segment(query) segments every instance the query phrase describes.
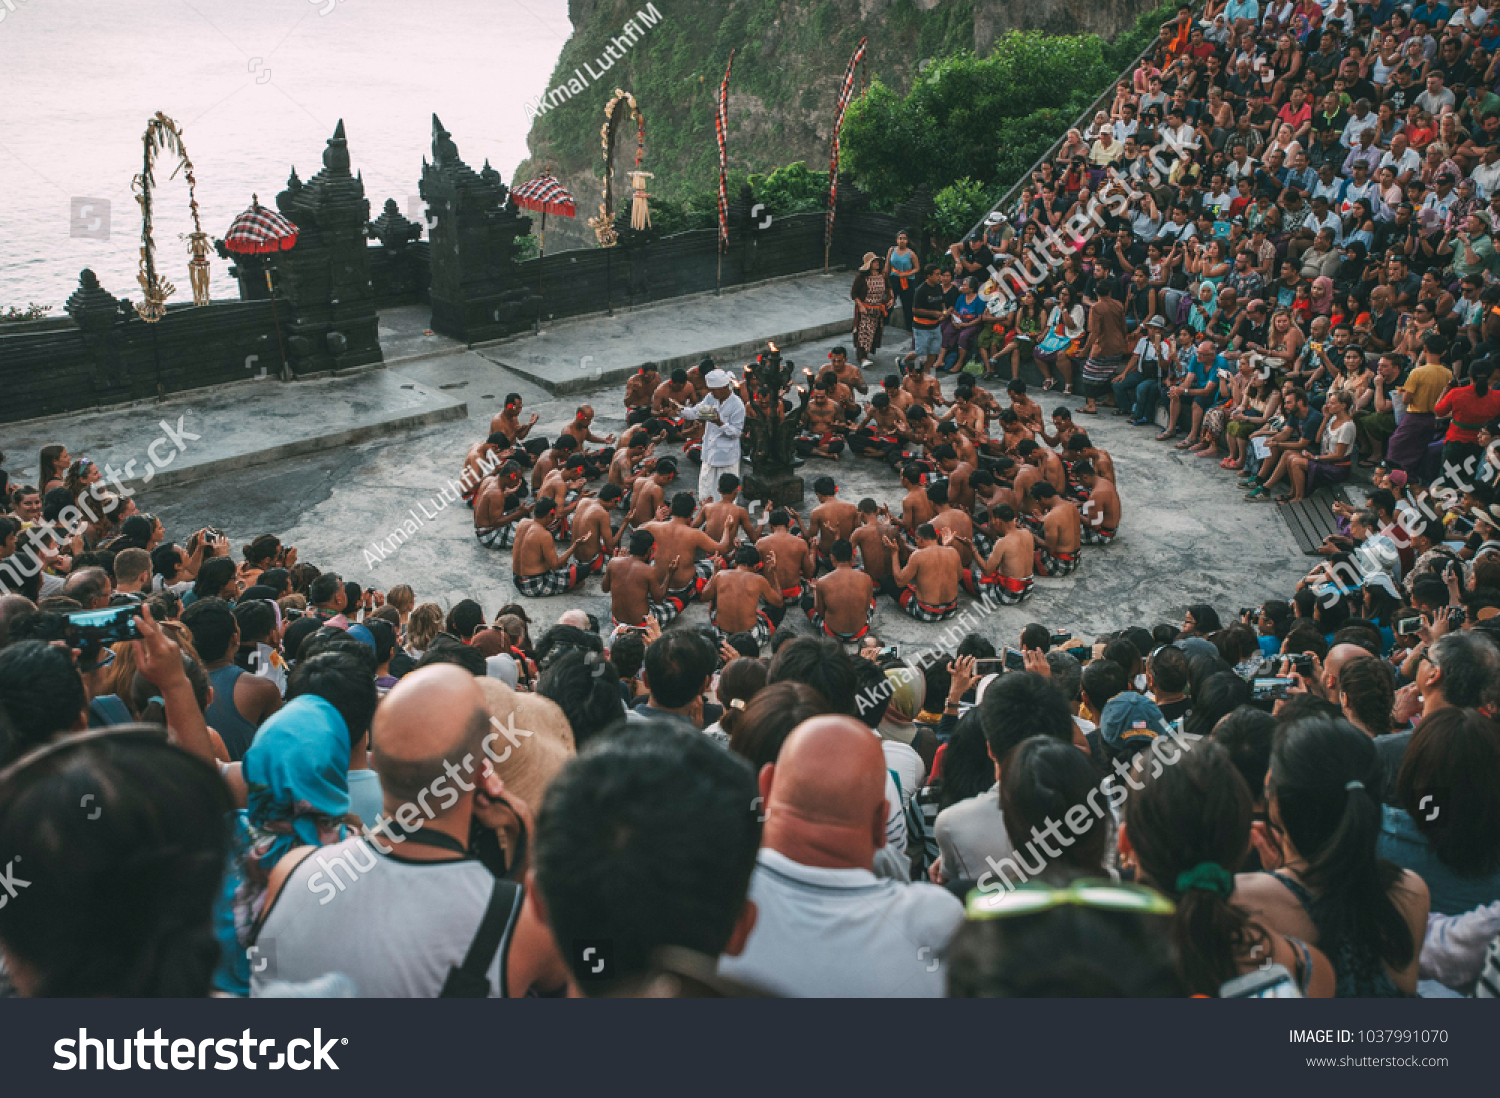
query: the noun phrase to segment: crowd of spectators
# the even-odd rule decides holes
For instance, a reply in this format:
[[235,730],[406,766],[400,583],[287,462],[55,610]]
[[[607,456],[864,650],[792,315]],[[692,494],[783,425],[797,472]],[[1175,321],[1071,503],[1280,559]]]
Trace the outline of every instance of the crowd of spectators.
[[[0,860],[13,893],[0,912],[5,989],[23,995],[814,995],[821,996],[1298,994],[1313,995],[1485,994],[1494,984],[1500,905],[1500,627],[1494,547],[1436,546],[1410,591],[1384,601],[1315,574],[1292,597],[1231,615],[1193,604],[1180,621],[1081,641],[1032,623],[1013,640],[973,634],[902,658],[871,634],[857,648],[780,629],[763,657],[752,639],[694,626],[605,629],[578,609],[545,626],[514,603],[489,614],[472,599],[444,609],[405,586],[374,592],[310,565],[269,534],[244,545],[237,561],[222,534],[202,529],[179,547],[150,515],[135,515],[34,579],[31,594],[0,597]],[[1376,515],[1356,512],[1351,527],[1377,529]]]
[[[1160,52],[1124,85],[1114,105],[1040,171],[1018,214],[958,248],[959,277],[978,276],[1103,194],[1130,200],[1009,313],[994,301],[976,344],[984,371],[1033,349],[1062,380],[1146,423],[1164,399],[1181,443],[1253,475],[1256,499],[1286,478],[1295,498],[1343,478],[1363,446],[1375,481],[1297,590],[1237,612],[1193,603],[1177,623],[1130,622],[1090,640],[1031,623],[1014,638],[976,633],[916,653],[777,630],[767,643],[681,622],[610,629],[577,608],[540,623],[521,605],[439,604],[404,586],[376,592],[316,566],[267,533],[233,551],[223,532],[204,528],[181,540],[60,445],[42,451],[38,484],[7,487],[0,547],[0,923],[4,991],[29,996],[836,996],[1500,995],[1500,567],[1490,380],[1492,187],[1500,122],[1488,13],[1476,6],[1228,2],[1165,26]],[[1200,147],[1159,178],[1139,157],[1166,132]],[[1100,317],[1122,307],[1129,339],[1111,345]]]
[[950,300],[943,342],[973,356],[966,369],[1016,373],[1029,355],[1050,387],[1078,388],[1091,415],[1101,399],[1136,425],[1155,428],[1162,408],[1167,425],[1156,437],[1238,473],[1247,498],[1295,501],[1386,459],[1405,476],[1425,483],[1475,457],[1500,418],[1500,388],[1490,384],[1500,327],[1496,218],[1500,211],[1500,23],[1481,5],[1217,1],[1164,25],[1155,50],[1117,85],[1113,100],[1034,171],[1017,201],[953,247],[954,299],[970,279],[986,305],[982,323],[970,324]]

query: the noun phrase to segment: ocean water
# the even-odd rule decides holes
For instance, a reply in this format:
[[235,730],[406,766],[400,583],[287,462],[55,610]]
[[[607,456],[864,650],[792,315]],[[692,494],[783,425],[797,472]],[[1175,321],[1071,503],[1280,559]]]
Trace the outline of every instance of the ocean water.
[[[507,181],[526,154],[526,103],[542,93],[570,30],[566,0],[25,0],[0,0],[0,307],[47,303],[56,317],[84,267],[91,267],[109,292],[139,300],[141,213],[130,184],[142,165],[142,134],[157,110],[177,121],[194,168],[203,229],[218,239],[256,193],[271,208],[293,165],[304,181],[321,168],[321,153],[340,118],[345,124],[354,171],[362,171],[373,218],[390,197],[408,217],[421,217],[417,189],[423,155],[429,154],[434,111],[476,171],[488,159]],[[178,288],[170,302],[191,301],[184,234],[191,231],[187,189],[174,155],[160,153],[152,202],[157,269]],[[214,256],[210,293],[216,299],[238,297],[227,263]]]

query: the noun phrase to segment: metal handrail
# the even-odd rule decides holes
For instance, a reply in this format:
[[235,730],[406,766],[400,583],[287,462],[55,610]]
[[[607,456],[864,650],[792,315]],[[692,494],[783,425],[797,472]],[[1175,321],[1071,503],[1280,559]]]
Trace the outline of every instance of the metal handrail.
[[[1040,170],[1041,165],[1054,157],[1064,141],[1070,129],[1080,128],[1086,119],[1091,120],[1102,104],[1113,97],[1116,88],[1127,79],[1131,79],[1142,61],[1159,46],[1159,35],[1145,46],[1119,77],[1076,118],[1033,165],[1023,173],[1002,198],[983,214],[965,236],[979,233],[983,230],[985,221],[989,216],[1009,206],[1030,181],[1033,172]],[[1197,9],[1200,14],[1205,3],[1199,2]]]

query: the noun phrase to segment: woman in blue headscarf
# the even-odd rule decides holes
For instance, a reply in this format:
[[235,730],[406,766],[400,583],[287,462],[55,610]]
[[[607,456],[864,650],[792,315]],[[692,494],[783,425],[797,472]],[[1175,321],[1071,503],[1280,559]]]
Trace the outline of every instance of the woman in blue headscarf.
[[242,761],[242,774],[248,788],[243,854],[234,897],[235,933],[242,947],[260,915],[269,877],[283,855],[302,845],[328,845],[342,841],[351,822],[348,777],[350,746],[347,724],[336,708],[322,697],[306,694],[294,698],[262,725]]

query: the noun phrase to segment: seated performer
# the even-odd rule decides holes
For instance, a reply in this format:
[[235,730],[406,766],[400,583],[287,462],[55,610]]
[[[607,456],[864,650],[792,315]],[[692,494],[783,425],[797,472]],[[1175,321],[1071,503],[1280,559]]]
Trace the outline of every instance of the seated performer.
[[862,421],[849,437],[850,450],[859,456],[875,458],[894,463],[904,452],[903,440],[911,435],[905,415],[900,409],[893,406],[888,395],[883,390],[873,396]]
[[502,433],[492,433],[487,439],[470,447],[466,454],[459,480],[464,501],[472,508],[481,481],[504,462],[514,457],[509,441]]
[[652,404],[652,418],[659,423],[669,442],[681,442],[701,431],[701,425],[673,415],[671,409],[677,406],[695,404],[696,389],[688,378],[688,371],[679,368],[673,371],[669,379],[660,384],[653,395]]
[[[959,553],[955,548],[940,541],[937,532],[931,524],[923,524],[916,531],[917,548],[906,562],[896,569],[895,579],[904,589],[898,599],[898,605],[917,621],[938,622],[957,614],[960,565]],[[894,550],[898,547],[893,539],[885,539],[888,549]]]
[[[876,592],[898,600],[900,593],[894,579],[894,570],[902,561],[906,552],[899,535],[899,529],[892,521],[889,509],[884,505],[877,505],[874,499],[866,497],[858,506],[861,524],[850,538],[851,547],[858,553],[862,570],[872,581]],[[885,544],[885,538],[896,539],[899,549],[893,554]]]
[[988,557],[981,563],[977,557],[974,565],[963,576],[963,586],[968,592],[984,600],[1002,605],[1016,605],[1030,595],[1034,586],[1032,576],[1035,564],[1035,542],[1032,534],[1017,523],[1016,511],[1007,504],[1000,504],[992,511],[992,520],[998,536]]
[[855,505],[837,498],[837,484],[831,477],[823,476],[814,481],[813,488],[819,502],[809,516],[808,540],[816,552],[816,566],[819,571],[830,570],[834,567],[827,553],[834,541],[840,539],[849,540],[859,519]]
[[624,402],[627,414],[626,419],[627,425],[633,426],[642,423],[652,417],[652,399],[661,381],[655,362],[642,365],[627,381]]
[[1089,545],[1106,545],[1112,543],[1117,533],[1121,515],[1121,504],[1119,496],[1113,483],[1096,472],[1091,463],[1084,461],[1075,466],[1074,474],[1080,484],[1088,494],[1087,500],[1080,505],[1082,543]]
[[825,635],[844,643],[856,643],[868,633],[875,611],[875,582],[868,574],[853,568],[853,548],[851,542],[841,539],[833,543],[831,554],[835,569],[817,580],[813,585],[814,605],[807,612],[810,622]]
[[719,500],[704,503],[693,523],[717,541],[721,539],[727,529],[731,531],[731,544],[738,540],[741,532],[751,544],[760,538],[760,530],[745,507],[738,502],[741,486],[740,478],[731,472],[720,475],[717,486],[720,494]]
[[580,501],[571,523],[572,535],[579,545],[575,559],[584,564],[590,575],[602,571],[616,547],[612,526],[611,514],[622,494],[618,486],[608,483],[601,488],[597,497],[587,496]]
[[[594,479],[604,470],[608,469],[614,455],[616,437],[612,434],[597,437],[591,429],[595,414],[592,406],[585,404],[576,409],[574,419],[564,428],[562,433],[572,437],[578,445],[578,453],[584,457],[587,464],[589,478]],[[586,448],[589,443],[605,443],[602,449],[590,451]]]
[[831,396],[832,376],[818,380],[814,387],[802,421],[803,429],[794,442],[801,458],[817,456],[838,460],[845,447],[843,433],[848,428],[843,422],[843,407]]
[[[702,530],[691,525],[696,507],[692,492],[678,492],[672,499],[669,516],[666,520],[646,523],[643,528],[653,534],[658,546],[658,553],[676,561],[667,578],[667,594],[685,605],[698,598],[716,571],[715,558],[724,555],[733,537],[732,529],[719,539],[713,539]],[[701,559],[694,559],[699,552],[705,554]]]
[[646,459],[627,496],[629,504],[620,532],[623,540],[627,531],[637,529],[654,520],[665,501],[664,488],[677,477],[676,463],[670,456]]
[[[735,567],[717,572],[703,590],[702,597],[711,604],[710,621],[717,631],[721,642],[736,633],[751,633],[762,650],[769,644],[773,626],[770,616],[760,603],[775,607],[782,604],[782,595],[760,570],[763,556],[752,546],[744,545],[737,550],[734,557]],[[764,562],[767,569],[775,567],[774,552]]]
[[492,435],[498,433],[506,437],[505,446],[515,448],[514,458],[525,467],[530,467],[535,458],[548,449],[546,438],[528,439],[528,435],[540,418],[536,413],[532,413],[528,421],[523,425],[519,419],[523,406],[522,397],[516,393],[511,393],[506,396],[503,410],[492,418],[490,429]]
[[1031,486],[1030,494],[1044,510],[1041,537],[1037,540],[1035,574],[1051,576],[1069,576],[1077,569],[1082,544],[1081,521],[1078,508],[1043,479]]
[[648,615],[654,617],[663,627],[681,612],[683,604],[665,595],[666,576],[678,563],[675,559],[664,564],[656,561],[656,541],[648,530],[637,530],[631,536],[628,543],[629,555],[617,555],[608,561],[601,580],[601,589],[611,597],[612,626],[644,629]]
[[762,558],[775,562],[766,567],[767,577],[780,592],[783,603],[771,606],[769,613],[773,625],[779,626],[788,606],[804,603],[810,596],[809,580],[815,573],[814,552],[806,541],[789,530],[791,512],[783,507],[771,511],[767,521],[769,531],[754,544]]
[[474,530],[479,543],[490,549],[508,549],[513,545],[518,521],[531,512],[532,504],[522,501],[516,489],[524,489],[519,463],[507,462],[503,468],[486,476],[481,482],[474,504]]
[[534,505],[531,517],[522,520],[516,534],[512,554],[513,582],[520,593],[529,597],[545,597],[567,593],[582,584],[589,574],[588,569],[575,562],[567,563],[578,547],[578,542],[572,542],[560,556],[554,543],[554,531],[559,522],[554,501],[550,498],[540,498]]

